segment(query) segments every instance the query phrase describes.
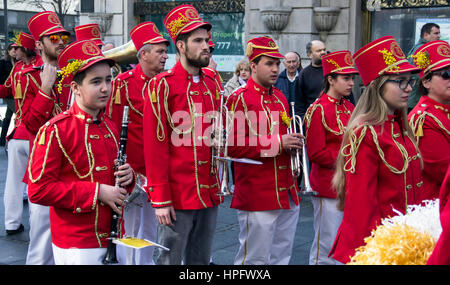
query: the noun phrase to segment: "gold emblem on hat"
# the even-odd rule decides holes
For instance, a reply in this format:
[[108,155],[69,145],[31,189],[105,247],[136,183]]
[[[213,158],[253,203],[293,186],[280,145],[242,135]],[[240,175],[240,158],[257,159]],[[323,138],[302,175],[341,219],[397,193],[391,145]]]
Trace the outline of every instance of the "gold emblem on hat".
[[97,26],[93,26],[92,31],[91,29],[92,36],[97,37],[97,38],[100,37],[100,32],[98,27]]
[[48,19],[49,22],[56,25],[60,25],[61,24],[58,17],[56,16],[58,15],[53,14],[49,14]]
[[90,42],[86,42],[82,45],[82,49],[83,53],[89,56],[95,56],[100,54],[100,50],[98,48],[94,43]]
[[185,13],[186,17],[190,20],[196,20],[200,19],[200,18],[197,12],[193,9],[187,9]]
[[446,57],[450,57],[450,47],[447,45],[443,45],[445,44],[438,46],[437,51],[437,53],[441,56]]
[[276,42],[270,41],[268,43],[269,47],[274,48],[276,48],[278,46],[274,43]]
[[347,53],[345,57],[344,58],[345,63],[349,66],[352,66],[353,65],[353,61],[351,55],[352,54]]
[[393,55],[397,58],[401,59],[405,59],[406,58],[402,50],[398,45],[396,42],[392,42],[390,46],[390,50],[392,54]]

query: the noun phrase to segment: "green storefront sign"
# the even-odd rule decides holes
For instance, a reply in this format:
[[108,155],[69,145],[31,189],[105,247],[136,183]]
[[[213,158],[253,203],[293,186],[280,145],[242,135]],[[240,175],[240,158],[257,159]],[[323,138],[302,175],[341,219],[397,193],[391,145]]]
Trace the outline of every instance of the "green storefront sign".
[[[148,1],[135,4],[135,14],[141,17],[141,22],[146,21],[150,21],[154,22],[165,38],[170,39],[170,38],[163,24],[165,16],[172,8],[182,4],[189,4],[194,5],[199,12],[202,19],[212,24],[211,36],[212,40],[216,46],[213,54],[213,58],[218,65],[217,70],[221,72],[234,72],[237,62],[244,58],[244,15],[243,6],[245,1],[206,1],[202,0],[192,1]],[[169,59],[166,65],[169,68],[175,64],[175,47],[172,43],[169,48]]]

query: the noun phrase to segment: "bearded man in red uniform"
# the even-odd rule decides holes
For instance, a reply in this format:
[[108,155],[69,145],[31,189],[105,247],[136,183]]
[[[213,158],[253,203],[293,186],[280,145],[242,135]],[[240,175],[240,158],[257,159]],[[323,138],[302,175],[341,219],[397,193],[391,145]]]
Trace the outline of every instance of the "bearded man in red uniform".
[[203,21],[192,5],[181,5],[169,12],[164,20],[164,24],[178,51],[180,58],[172,69],[155,76],[146,90],[144,108],[144,150],[147,180],[147,190],[159,222],[158,229],[158,242],[171,250],[167,252],[158,251],[156,264],[193,264],[209,264],[213,237],[216,225],[218,206],[222,199],[217,195],[219,183],[217,175],[211,174],[211,147],[209,142],[211,124],[210,113],[218,109],[219,91],[213,79],[203,73],[202,69],[210,63],[208,30],[212,29],[210,24]]
[[[21,79],[21,84],[23,92],[23,99],[21,123],[25,126],[29,133],[30,148],[39,129],[49,119],[65,110],[67,110],[71,103],[70,92],[70,87],[63,85],[68,82],[62,81],[58,87],[57,82],[57,57],[65,47],[68,42],[70,33],[63,28],[57,15],[49,10],[35,15],[28,21],[27,25],[36,43],[36,47],[40,53],[43,63],[39,68],[31,68],[24,70]],[[54,263],[51,247],[51,243],[49,217],[49,209],[48,207],[30,203],[30,242],[28,251],[26,264],[43,264],[45,265]],[[25,175],[25,181],[29,178]]]
[[[235,259],[235,264],[289,264],[299,213],[298,185],[293,177],[290,165],[290,149],[302,149],[301,134],[286,134],[290,124],[288,103],[282,92],[274,87],[279,71],[280,59],[284,58],[274,41],[268,37],[258,37],[250,40],[247,45],[247,55],[249,59],[251,71],[251,76],[246,85],[236,90],[227,100],[227,107],[235,116],[234,136],[237,141],[229,144],[231,146],[228,151],[231,157],[243,157],[261,161],[263,165],[255,165],[235,163],[235,191],[231,206],[238,210],[238,218],[240,226],[240,248]],[[242,118],[245,123],[239,124],[238,118]]]
[[[129,106],[128,147],[127,160],[135,171],[142,186],[145,184],[145,163],[143,153],[144,144],[143,141],[143,126],[144,94],[149,85],[150,80],[157,74],[163,71],[167,57],[167,48],[170,42],[163,37],[153,22],[144,22],[133,29],[130,33],[131,38],[136,48],[139,62],[134,69],[118,75],[113,83],[112,95],[107,106],[107,113],[117,126],[121,125],[124,106]],[[155,212],[151,204],[147,200],[147,195],[144,193],[134,200],[135,203],[129,204],[124,213],[125,230],[127,234],[136,237],[151,240],[156,240],[157,232],[157,226]],[[149,247],[137,250],[126,248],[126,264],[146,265],[154,264],[153,257],[154,247]]]

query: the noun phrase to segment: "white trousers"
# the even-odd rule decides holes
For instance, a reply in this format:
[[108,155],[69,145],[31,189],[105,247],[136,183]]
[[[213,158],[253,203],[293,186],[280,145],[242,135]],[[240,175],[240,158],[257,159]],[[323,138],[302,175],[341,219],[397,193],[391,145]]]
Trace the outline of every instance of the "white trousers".
[[50,226],[49,207],[29,202],[30,217],[29,220],[30,227],[29,234],[30,239],[26,261],[26,265],[53,265],[54,261],[52,248]]
[[[157,221],[155,211],[150,202],[147,202],[148,197],[144,192],[133,201],[136,203],[131,203],[124,211],[124,224],[126,236],[130,236],[157,242]],[[135,249],[124,246],[117,246],[117,256],[121,264],[128,265],[154,265],[155,263],[153,257],[155,247],[152,246],[140,249]],[[141,205],[142,207],[138,206],[137,204]]]
[[262,211],[248,211],[238,210],[237,213],[240,230],[239,237],[240,247],[234,261],[234,265],[288,265],[291,257],[295,234],[298,222],[300,206],[296,206],[290,197],[290,203],[291,209],[287,210],[282,209],[278,210]]
[[29,154],[29,140],[24,140],[12,139],[8,141],[8,166],[5,186],[4,195],[5,217],[5,230],[14,230],[18,229],[22,221],[24,193],[27,191],[27,184],[22,182],[27,166]]
[[103,258],[106,253],[107,249],[105,248],[90,248],[86,249],[72,248],[66,249],[60,248],[53,244],[52,243],[52,247],[55,263],[57,265],[102,265]]
[[310,252],[309,263],[311,265],[336,265],[337,261],[328,257],[328,255],[333,245],[337,231],[343,219],[343,212],[338,210],[336,207],[338,201],[337,199],[318,197],[312,197],[312,202],[314,210],[314,224],[315,236],[311,246]]

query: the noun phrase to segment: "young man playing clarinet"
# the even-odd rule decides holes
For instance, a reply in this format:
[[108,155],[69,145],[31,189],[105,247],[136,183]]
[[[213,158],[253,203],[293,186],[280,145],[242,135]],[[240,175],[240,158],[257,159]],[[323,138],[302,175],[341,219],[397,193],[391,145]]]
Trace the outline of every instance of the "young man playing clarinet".
[[114,65],[114,60],[106,59],[93,41],[78,41],[65,48],[58,57],[58,65],[62,68],[63,78],[59,79],[69,81],[75,100],[70,109],[49,120],[38,132],[30,155],[29,166],[29,197],[31,202],[50,207],[50,220],[52,245],[55,263],[67,265],[81,265],[102,264],[111,230],[112,211],[120,214],[126,194],[134,187],[135,178],[132,168],[126,163],[115,169],[119,139],[118,131],[113,123],[103,112],[110,95],[112,78],[110,67]]

